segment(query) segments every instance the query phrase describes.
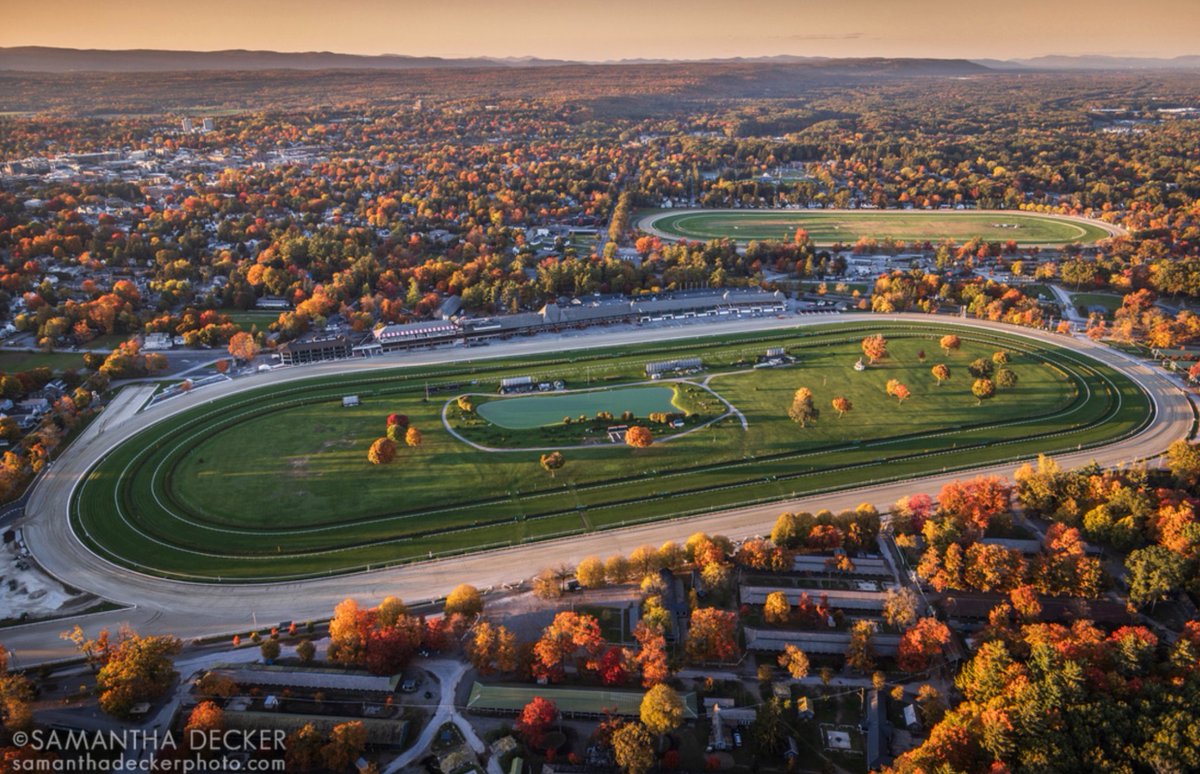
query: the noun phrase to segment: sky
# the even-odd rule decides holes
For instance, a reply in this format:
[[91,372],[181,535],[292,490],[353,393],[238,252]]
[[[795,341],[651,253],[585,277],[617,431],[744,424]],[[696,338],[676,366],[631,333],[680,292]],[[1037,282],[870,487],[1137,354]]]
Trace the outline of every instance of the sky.
[[940,58],[1020,58],[1050,54],[1172,57],[1200,53],[1200,0],[913,0],[503,0],[137,0],[3,0],[0,46],[36,45],[108,49],[143,48],[213,50],[234,48],[455,57],[478,56],[528,56],[596,61],[643,57],[688,59],[770,55],[935,57]]

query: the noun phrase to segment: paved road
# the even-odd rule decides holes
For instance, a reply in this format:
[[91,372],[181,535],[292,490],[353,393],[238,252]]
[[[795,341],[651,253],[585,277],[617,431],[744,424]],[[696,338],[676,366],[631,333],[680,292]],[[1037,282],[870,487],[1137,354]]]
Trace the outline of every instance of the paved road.
[[[687,214],[712,214],[729,213],[744,214],[785,212],[799,214],[807,213],[825,215],[842,213],[862,216],[870,214],[928,216],[933,214],[952,217],[977,216],[983,214],[992,214],[997,216],[1020,215],[1048,218],[1099,228],[1111,236],[1127,235],[1128,231],[1122,227],[1094,219],[1075,216],[1037,213],[1014,210],[910,210],[888,209],[865,210],[859,209],[795,209],[767,208],[749,209],[692,208],[688,209],[670,209],[644,216],[636,225],[639,230],[669,242],[680,241],[685,238],[662,230],[657,227],[657,222],[664,218]],[[1037,246],[1053,248],[1062,247],[1062,243],[1048,243],[1041,245],[1028,244],[1024,246]]]
[[1048,286],[1056,297],[1063,311],[1064,316],[1071,322],[1083,325],[1089,321],[1089,317],[1085,315],[1080,314],[1077,308],[1072,302],[1070,293],[1060,286],[1056,284],[1051,284]]
[[[414,763],[424,757],[441,727],[447,723],[452,723],[459,729],[470,748],[480,757],[487,752],[487,747],[474,728],[459,712],[456,702],[457,687],[470,665],[458,660],[435,659],[419,665],[436,677],[440,687],[439,701],[436,711],[426,724],[421,735],[414,744],[392,762],[383,770],[385,774],[394,774],[398,772],[423,770]],[[488,774],[503,774],[498,761],[494,756],[488,759],[487,768]]]
[[[1061,465],[1074,467],[1094,460],[1106,466],[1158,457],[1172,441],[1188,436],[1193,416],[1190,402],[1178,385],[1129,356],[1086,340],[980,321],[933,319],[926,315],[853,315],[775,318],[650,329],[633,328],[582,335],[543,336],[471,350],[451,349],[410,353],[402,356],[330,363],[255,375],[208,387],[138,412],[151,388],[127,388],[54,464],[29,498],[24,525],[26,542],[41,565],[66,583],[135,608],[90,616],[82,623],[89,632],[126,621],[140,631],[173,633],[184,638],[252,629],[258,623],[326,618],[338,601],[352,596],[372,605],[390,593],[411,601],[438,598],[463,581],[484,588],[526,579],[544,567],[576,562],[586,556],[627,553],[642,545],[682,539],[699,530],[738,538],[767,533],[779,513],[786,510],[839,510],[867,502],[886,508],[902,496],[921,491],[933,492],[964,473],[932,475],[922,479],[728,510],[689,518],[526,545],[467,556],[319,580],[253,585],[206,585],[164,580],[113,566],[90,553],[70,530],[66,511],[71,489],[95,459],[135,432],[178,411],[226,395],[315,375],[432,363],[461,362],[467,354],[477,359],[631,343],[741,331],[788,328],[825,322],[917,322],[990,328],[1071,347],[1112,365],[1142,385],[1157,403],[1157,420],[1137,436],[1101,449],[1057,456]],[[28,665],[72,655],[57,636],[67,625],[48,621],[0,631],[0,640]],[[1010,476],[1014,463],[980,469]]]

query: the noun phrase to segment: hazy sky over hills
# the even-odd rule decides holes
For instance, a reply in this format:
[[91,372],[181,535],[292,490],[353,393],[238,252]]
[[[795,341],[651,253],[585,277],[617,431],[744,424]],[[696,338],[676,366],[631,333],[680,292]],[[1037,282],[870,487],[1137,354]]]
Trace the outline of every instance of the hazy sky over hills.
[[1167,57],[1200,53],[1200,0],[934,0],[608,0],[599,4],[577,0],[451,0],[438,2],[407,0],[151,0],[31,2],[16,0],[6,5],[0,30],[0,46],[38,45],[106,49],[145,48],[205,50],[234,48],[457,57],[486,55],[601,60],[639,57],[690,58],[779,55],[1011,58],[1056,54],[1095,54]]

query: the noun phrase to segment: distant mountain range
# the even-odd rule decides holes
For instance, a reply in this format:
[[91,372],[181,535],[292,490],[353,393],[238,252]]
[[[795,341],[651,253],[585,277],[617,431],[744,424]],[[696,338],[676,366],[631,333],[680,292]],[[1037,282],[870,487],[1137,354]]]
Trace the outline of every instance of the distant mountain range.
[[[498,58],[482,57],[452,59],[395,55],[368,56],[327,52],[291,52],[236,50],[212,51],[181,51],[146,49],[122,50],[81,49],[25,46],[0,48],[0,70],[55,73],[76,72],[156,72],[179,71],[329,70],[344,69],[397,70],[467,68],[527,68],[593,64],[616,65],[642,65],[719,63],[796,64],[830,64],[843,61],[826,57],[778,56],[697,60],[635,59],[589,62],[523,57]],[[927,71],[938,62],[944,62],[950,69],[959,70],[970,64],[994,70],[1142,70],[1161,69],[1184,70],[1200,69],[1200,56],[1187,56],[1168,59],[1092,56],[1047,56],[1029,59],[1000,60],[868,59],[845,60],[863,62],[921,63],[921,69]]]
[[1177,70],[1191,70],[1200,69],[1200,56],[1195,55],[1170,58],[1115,57],[1111,56],[1045,56],[1025,59],[1003,60],[982,59],[973,61],[993,69],[1004,70],[1152,70],[1160,69]]

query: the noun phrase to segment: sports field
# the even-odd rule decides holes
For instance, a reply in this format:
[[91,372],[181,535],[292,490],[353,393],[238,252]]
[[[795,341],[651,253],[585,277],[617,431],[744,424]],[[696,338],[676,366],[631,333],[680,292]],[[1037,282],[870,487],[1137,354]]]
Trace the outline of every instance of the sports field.
[[640,229],[669,238],[699,241],[727,238],[742,242],[757,240],[791,240],[799,228],[807,230],[811,239],[818,244],[853,243],[862,237],[908,241],[929,241],[935,243],[949,239],[961,243],[976,238],[991,242],[1015,241],[1022,245],[1060,245],[1072,243],[1090,243],[1111,236],[1105,228],[1092,222],[1019,212],[969,211],[894,211],[872,210],[847,211],[769,210],[688,210],[645,213],[638,224]]
[[[102,556],[145,572],[199,580],[269,580],[349,571],[661,519],[1028,455],[1102,444],[1135,431],[1152,417],[1146,396],[1127,378],[1076,353],[1013,336],[932,321],[927,323],[834,324],[751,336],[714,337],[661,344],[318,378],[244,393],[183,412],[132,438],[101,460],[74,494],[71,518],[82,539]],[[645,382],[645,362],[694,356],[703,359],[704,371],[676,384],[718,395],[740,411],[647,450],[616,443],[565,449],[566,465],[551,477],[531,449],[487,453],[459,440],[442,425],[442,411],[457,395],[494,393],[501,378],[527,374],[540,381],[564,380],[568,389],[634,385],[669,392],[666,383]],[[967,363],[1001,349],[1009,351],[1019,382],[981,405],[971,394]],[[365,454],[391,412],[404,413],[425,437],[418,449],[402,448],[392,465],[370,465]],[[791,395],[802,385],[813,390],[821,415],[804,429],[786,417]],[[872,332],[888,337],[890,357],[862,372],[854,371],[862,337]],[[785,346],[798,362],[788,367],[753,369],[753,362],[769,347]],[[947,356],[937,348],[938,337],[953,328],[963,338],[962,350]],[[904,381],[913,394],[902,404],[884,394],[889,379]],[[952,379],[939,387],[929,373],[932,363],[947,362]],[[829,405],[838,396],[850,398],[854,409],[840,418]],[[362,405],[344,409],[341,396],[359,394]],[[543,427],[520,429],[536,443]],[[608,393],[623,405],[623,388]]]

